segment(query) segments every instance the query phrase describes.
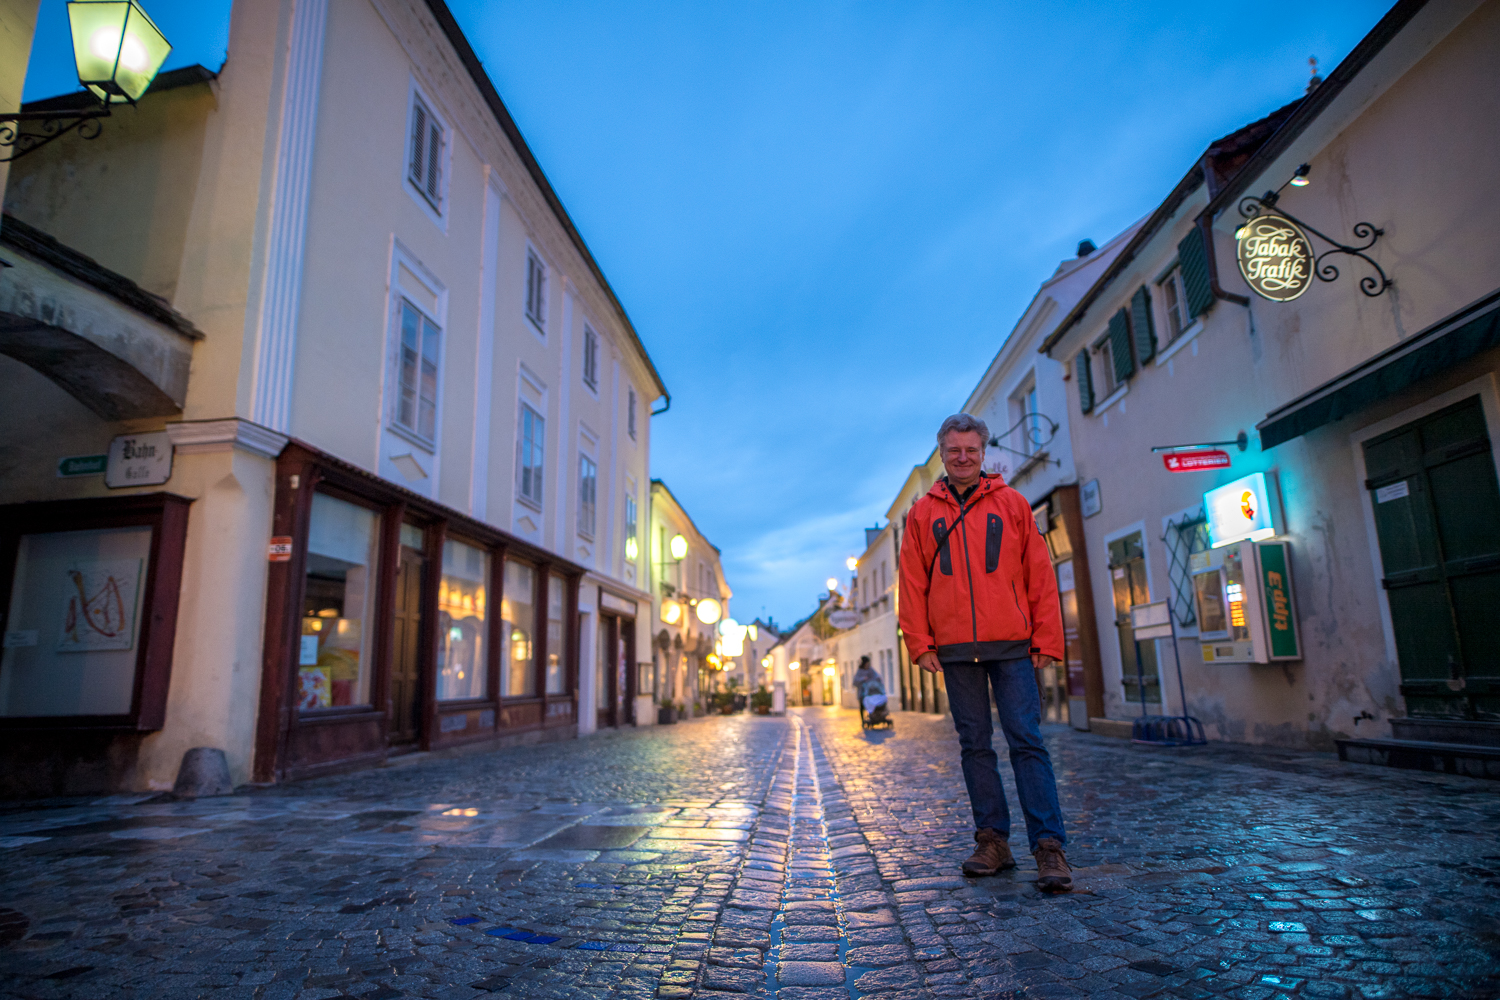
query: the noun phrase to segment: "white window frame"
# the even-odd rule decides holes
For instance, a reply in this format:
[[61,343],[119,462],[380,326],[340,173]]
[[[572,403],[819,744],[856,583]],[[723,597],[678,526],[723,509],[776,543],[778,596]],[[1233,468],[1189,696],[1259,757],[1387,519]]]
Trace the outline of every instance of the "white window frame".
[[526,256],[526,267],[523,279],[523,314],[540,336],[545,339],[546,333],[548,284],[549,280],[549,268],[545,260],[532,244],[528,242]]
[[[1021,383],[1011,396],[1011,424],[1016,425],[1029,413],[1039,413],[1039,396],[1035,372],[1033,370]],[[1022,426],[1015,432],[1019,439],[1017,450],[1030,457],[1041,447],[1032,442],[1027,427]],[[1028,407],[1028,399],[1033,398],[1034,407]]]
[[[546,422],[545,416],[527,402],[519,402],[517,429],[517,454],[516,497],[524,503],[540,511],[544,502],[546,436],[545,432]],[[540,459],[534,467],[537,472],[530,478],[535,487],[529,492],[525,489],[527,462],[531,456],[527,454],[528,439],[526,433],[527,414],[531,415],[538,430],[531,438],[532,449],[540,451]]]
[[[447,341],[446,317],[447,289],[400,241],[394,241],[388,281],[388,326],[383,389],[386,395],[383,424],[391,433],[435,456],[443,425],[444,372]],[[438,329],[437,374],[433,434],[430,438],[423,436],[417,428],[404,425],[398,419],[401,397],[401,377],[403,304],[408,304]]]
[[[403,140],[402,173],[402,186],[417,205],[446,232],[446,207],[451,169],[452,131],[445,116],[435,110],[436,104],[412,78],[409,83],[408,114]],[[414,140],[419,109],[427,120],[423,138],[423,162],[426,168],[422,178],[413,176]],[[441,144],[437,157],[437,192],[430,192],[427,182],[433,167],[430,145],[433,128],[437,130]]]
[[577,528],[579,535],[590,540],[594,539],[597,526],[598,465],[595,459],[590,455],[580,452],[579,457],[578,507]]
[[599,350],[600,343],[598,333],[586,321],[583,328],[582,377],[582,383],[597,397],[598,389],[598,372]]

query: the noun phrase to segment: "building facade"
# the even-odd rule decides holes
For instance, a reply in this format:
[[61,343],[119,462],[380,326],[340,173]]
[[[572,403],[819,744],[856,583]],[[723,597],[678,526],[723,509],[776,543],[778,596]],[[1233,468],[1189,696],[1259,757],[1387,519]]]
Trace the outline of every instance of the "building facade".
[[[1327,748],[1342,739],[1385,736],[1390,720],[1433,719],[1457,733],[1499,718],[1492,639],[1482,620],[1500,581],[1500,489],[1496,488],[1497,374],[1500,370],[1500,255],[1494,240],[1497,133],[1490,123],[1500,104],[1500,3],[1398,3],[1338,68],[1299,101],[1213,145],[1045,344],[1046,353],[1068,365],[1073,441],[1080,479],[1097,481],[1095,514],[1084,521],[1099,632],[1103,654],[1107,714],[1123,720],[1140,711],[1192,714],[1216,740]],[[1130,607],[1165,601],[1177,637],[1134,643]]]
[[[656,706],[670,706],[687,717],[702,715],[708,710],[708,696],[722,684],[719,676],[730,657],[720,656],[718,625],[729,617],[732,593],[724,578],[719,549],[708,540],[662,480],[651,480],[650,541],[653,572],[652,659],[650,663],[651,687],[640,694],[644,706],[647,695],[654,697]],[[643,685],[648,664],[641,662]]]
[[[122,634],[68,651],[50,640],[6,649],[0,705],[9,756],[50,761],[49,789],[169,788],[185,749],[222,747],[236,782],[281,780],[462,742],[561,737],[626,720],[632,707],[597,697],[597,671],[632,673],[634,651],[649,642],[643,505],[647,503],[651,410],[666,391],[629,320],[442,0],[235,4],[225,68],[164,73],[133,114],[114,116],[94,143],[59,141],[13,165],[6,194],[6,241],[26,263],[0,278],[0,309],[25,314],[73,353],[62,363],[12,343],[0,359],[10,391],[0,405],[14,432],[3,447],[8,632],[49,634],[71,599],[47,574],[72,574],[82,608],[104,589],[119,596]],[[134,288],[147,320],[114,335],[83,312],[79,292],[48,312],[48,282],[86,267],[97,268],[95,287]],[[176,622],[157,620],[153,595],[173,576],[180,580]],[[102,476],[86,461],[61,475],[59,459],[114,454]],[[72,523],[89,525],[86,538],[47,513],[66,500]],[[109,677],[109,704],[91,702],[94,677]],[[95,749],[63,761],[80,733]]]

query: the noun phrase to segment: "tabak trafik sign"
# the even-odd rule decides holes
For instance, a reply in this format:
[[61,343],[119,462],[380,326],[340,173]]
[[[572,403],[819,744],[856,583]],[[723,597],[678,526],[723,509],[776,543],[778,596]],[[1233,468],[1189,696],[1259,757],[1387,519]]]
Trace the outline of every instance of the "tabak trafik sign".
[[1310,241],[1297,225],[1278,215],[1261,215],[1247,221],[1236,233],[1239,270],[1247,283],[1260,297],[1277,302],[1292,301],[1305,292],[1314,279],[1314,258]]

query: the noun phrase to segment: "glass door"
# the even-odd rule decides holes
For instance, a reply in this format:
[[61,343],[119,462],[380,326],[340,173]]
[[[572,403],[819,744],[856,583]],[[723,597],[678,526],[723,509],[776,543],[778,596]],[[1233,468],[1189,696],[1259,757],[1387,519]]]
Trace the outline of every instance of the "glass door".
[[1161,703],[1155,640],[1139,643],[1139,667],[1130,612],[1132,605],[1150,603],[1150,597],[1146,574],[1144,545],[1141,533],[1136,532],[1108,543],[1110,572],[1116,625],[1120,649],[1123,687],[1126,700],[1134,705],[1142,701],[1141,677],[1144,677],[1144,700],[1148,703]]

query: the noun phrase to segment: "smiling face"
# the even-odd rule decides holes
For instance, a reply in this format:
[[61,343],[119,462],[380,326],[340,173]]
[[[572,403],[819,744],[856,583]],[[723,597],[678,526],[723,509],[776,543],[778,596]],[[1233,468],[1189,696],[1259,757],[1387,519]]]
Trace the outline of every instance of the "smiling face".
[[979,481],[982,471],[986,443],[977,431],[950,431],[944,438],[941,449],[941,458],[950,483],[958,489],[967,489]]

